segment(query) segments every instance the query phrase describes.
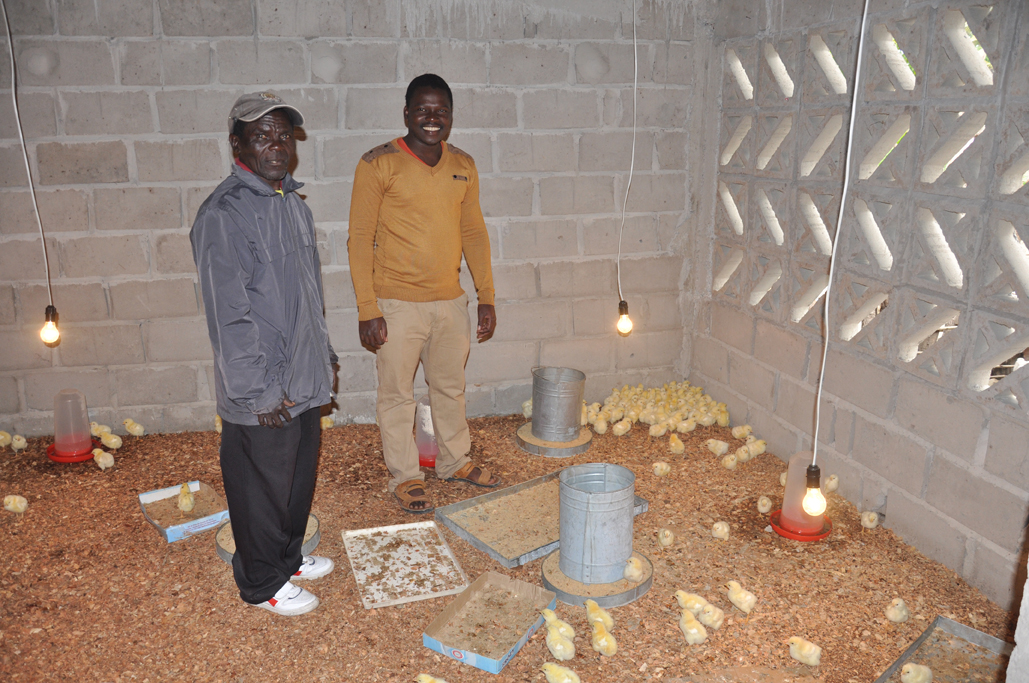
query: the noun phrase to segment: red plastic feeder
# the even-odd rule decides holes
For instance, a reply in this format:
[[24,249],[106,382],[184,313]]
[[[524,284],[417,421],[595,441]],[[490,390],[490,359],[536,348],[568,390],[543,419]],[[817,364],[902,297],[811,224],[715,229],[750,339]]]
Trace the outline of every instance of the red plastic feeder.
[[92,439],[89,448],[82,450],[68,453],[64,452],[58,452],[54,443],[48,446],[46,451],[48,458],[55,462],[62,463],[74,463],[87,461],[93,458],[92,450],[95,448],[102,448],[102,443],[96,439]]
[[831,519],[827,516],[823,516],[823,528],[819,531],[806,533],[799,530],[792,530],[781,524],[781,509],[771,513],[770,518],[770,523],[774,531],[781,536],[793,540],[804,542],[808,542],[821,540],[827,537],[831,534],[833,529]]

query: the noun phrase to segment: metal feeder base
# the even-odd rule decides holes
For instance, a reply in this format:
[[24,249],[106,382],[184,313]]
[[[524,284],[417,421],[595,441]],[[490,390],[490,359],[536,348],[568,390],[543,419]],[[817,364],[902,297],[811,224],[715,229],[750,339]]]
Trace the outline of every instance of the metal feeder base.
[[[215,536],[217,555],[231,566],[235,550],[235,545],[232,533],[230,520],[219,526]],[[302,545],[302,555],[311,555],[320,542],[320,522],[314,514],[309,514],[305,535],[305,539]]]
[[632,603],[644,595],[650,590],[653,580],[653,565],[647,557],[634,550],[633,555],[644,564],[644,578],[638,583],[633,584],[624,579],[605,584],[584,584],[568,577],[562,573],[559,567],[559,550],[556,550],[545,558],[542,564],[542,580],[545,588],[556,593],[558,599],[568,605],[580,607],[584,605],[586,599],[592,599],[600,606],[606,608],[617,607]]
[[532,423],[528,422],[518,429],[516,433],[516,444],[525,451],[535,455],[559,458],[571,457],[587,451],[594,433],[587,427],[581,428],[579,435],[576,439],[566,442],[559,442],[543,441],[532,435]]

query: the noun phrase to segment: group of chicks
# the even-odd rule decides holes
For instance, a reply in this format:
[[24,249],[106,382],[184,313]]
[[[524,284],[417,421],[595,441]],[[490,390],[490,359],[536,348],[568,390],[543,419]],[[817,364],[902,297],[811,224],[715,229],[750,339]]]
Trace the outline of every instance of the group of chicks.
[[[617,642],[611,632],[615,627],[613,617],[594,600],[588,598],[585,603],[587,621],[591,630],[591,645],[593,650],[603,656],[613,656],[617,651]],[[545,621],[547,633],[545,642],[552,656],[559,661],[570,661],[575,655],[574,639],[576,635],[574,630],[567,622],[563,621],[550,609],[543,609],[542,613]],[[580,683],[580,678],[572,669],[548,661],[541,666],[548,683]]]
[[24,436],[16,434],[12,436],[11,434],[5,431],[0,431],[0,451],[5,450],[7,446],[11,446],[14,453],[16,453],[27,448],[27,441]]
[[721,463],[723,467],[731,471],[736,469],[737,465],[747,462],[766,452],[767,442],[754,436],[750,425],[740,425],[732,428],[731,432],[734,439],[744,441],[744,445],[738,448],[732,453],[728,453],[730,447],[727,442],[714,438],[706,440],[704,446],[715,456],[721,458]]

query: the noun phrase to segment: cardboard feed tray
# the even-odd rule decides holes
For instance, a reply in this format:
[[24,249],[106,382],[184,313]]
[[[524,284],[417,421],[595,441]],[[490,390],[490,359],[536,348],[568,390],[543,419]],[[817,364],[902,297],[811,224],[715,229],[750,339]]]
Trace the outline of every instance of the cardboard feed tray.
[[[559,470],[538,478],[436,509],[435,514],[436,521],[451,529],[457,535],[507,568],[513,568],[547,555],[559,548],[560,530]],[[649,502],[638,496],[634,496],[634,517],[648,510]]]
[[461,593],[468,585],[467,578],[435,523],[435,521],[389,526],[342,532],[342,537],[364,608],[369,609]]
[[874,683],[900,683],[902,666],[907,663],[926,665],[932,670],[934,683],[967,683],[971,681],[1002,681],[1014,645],[947,618],[938,616],[921,636],[877,679]]
[[189,513],[181,513],[177,507],[177,499],[182,485],[176,485],[139,494],[139,503],[146,520],[156,527],[163,537],[169,543],[193,536],[216,527],[229,518],[229,514],[225,501],[209,486],[198,481],[190,481],[189,488],[194,495],[195,505],[194,510]]
[[543,624],[542,609],[556,607],[556,594],[534,585],[493,572],[487,572],[478,578],[449,605],[438,616],[423,632],[423,646],[458,661],[497,675]]

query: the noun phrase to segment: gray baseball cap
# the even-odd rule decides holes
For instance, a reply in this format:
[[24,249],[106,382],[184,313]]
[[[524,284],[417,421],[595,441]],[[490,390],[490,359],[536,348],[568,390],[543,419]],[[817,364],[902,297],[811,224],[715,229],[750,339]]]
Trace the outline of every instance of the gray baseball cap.
[[304,118],[302,114],[297,108],[285,103],[280,97],[268,92],[257,92],[243,95],[236,100],[229,114],[228,125],[231,134],[236,121],[253,122],[275,109],[284,109],[294,126],[303,126]]

